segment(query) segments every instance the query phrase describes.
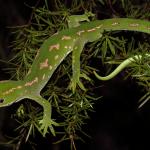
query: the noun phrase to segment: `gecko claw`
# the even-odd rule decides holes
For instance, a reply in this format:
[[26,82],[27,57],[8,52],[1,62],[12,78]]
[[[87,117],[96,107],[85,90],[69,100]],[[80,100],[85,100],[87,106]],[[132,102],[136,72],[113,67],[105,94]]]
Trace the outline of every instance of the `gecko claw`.
[[53,126],[59,126],[59,124],[51,119],[46,117],[39,121],[39,125],[40,123],[41,125],[39,129],[40,132],[42,132],[42,134],[45,138],[46,133],[48,133],[48,127],[53,135],[54,136],[56,136],[56,134]]
[[71,82],[69,86],[70,90],[71,88],[74,94],[77,86],[77,85],[84,91],[86,91],[86,89],[82,82],[81,83],[80,78],[84,78],[86,80],[91,81],[91,80],[86,74],[82,73],[79,75],[79,78],[72,78]]

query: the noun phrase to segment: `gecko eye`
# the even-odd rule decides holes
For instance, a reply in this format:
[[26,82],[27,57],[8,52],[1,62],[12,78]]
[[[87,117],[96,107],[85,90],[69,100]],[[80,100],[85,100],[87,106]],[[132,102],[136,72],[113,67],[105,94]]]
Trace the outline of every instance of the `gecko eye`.
[[3,103],[4,101],[4,99],[0,98],[0,103]]

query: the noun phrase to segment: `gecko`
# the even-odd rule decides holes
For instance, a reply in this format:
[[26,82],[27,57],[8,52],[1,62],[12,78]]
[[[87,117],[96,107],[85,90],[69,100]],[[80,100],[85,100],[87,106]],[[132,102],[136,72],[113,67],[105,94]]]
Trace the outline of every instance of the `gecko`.
[[[0,81],[0,107],[4,107],[20,101],[26,99],[32,100],[36,102],[43,107],[43,118],[39,121],[40,125],[40,129],[42,132],[43,136],[45,136],[49,129],[54,136],[55,134],[54,127],[60,125],[52,117],[52,110],[51,103],[47,101],[44,97],[41,96],[41,91],[45,86],[52,76],[57,68],[66,57],[68,55],[72,52],[72,73],[71,84],[70,86],[73,93],[75,92],[77,85],[82,89],[85,90],[80,80],[81,77],[87,77],[80,73],[80,56],[85,44],[97,40],[102,37],[104,31],[115,31],[119,30],[134,31],[143,32],[149,34],[150,32],[150,22],[145,20],[132,19],[126,18],[115,18],[111,19],[97,20],[89,22],[84,22],[80,24],[76,23],[76,26],[71,28],[65,29],[56,33],[43,42],[37,53],[29,71],[27,75],[21,80],[16,81],[14,80],[10,80]],[[80,21],[79,19],[75,21]],[[69,23],[72,24],[74,23]]]

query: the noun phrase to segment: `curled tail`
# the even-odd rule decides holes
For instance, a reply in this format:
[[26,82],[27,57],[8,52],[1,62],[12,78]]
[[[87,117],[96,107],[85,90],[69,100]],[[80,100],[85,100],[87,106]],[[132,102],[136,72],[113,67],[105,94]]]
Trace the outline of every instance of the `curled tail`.
[[[103,80],[104,81],[112,79],[114,77],[119,73],[126,67],[132,63],[137,61],[138,59],[138,61],[142,59],[141,58],[144,56],[140,55],[136,55],[134,56],[129,58],[125,60],[111,73],[107,76],[103,77],[99,75],[94,71],[94,74],[96,77],[97,78],[100,80]],[[150,54],[145,54],[146,57],[150,57]]]

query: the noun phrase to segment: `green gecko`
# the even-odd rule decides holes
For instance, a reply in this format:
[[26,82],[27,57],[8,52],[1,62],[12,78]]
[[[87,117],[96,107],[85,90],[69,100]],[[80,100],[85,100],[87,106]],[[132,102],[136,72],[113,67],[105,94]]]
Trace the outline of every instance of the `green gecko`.
[[143,57],[147,58],[150,57],[150,54],[145,54],[144,56],[138,55],[136,55],[125,60],[111,73],[108,75],[104,77],[100,76],[94,71],[95,76],[100,80],[103,80],[104,81],[112,79],[114,77],[126,67],[132,63],[135,63],[136,61],[140,61],[142,58]]
[[91,12],[86,12],[82,15],[72,15],[68,17],[68,24],[69,28],[76,27],[80,26],[81,22],[84,22],[82,21],[86,22],[85,21],[90,22],[89,17],[93,17],[96,15]]
[[34,101],[40,104],[43,108],[43,118],[40,122],[41,126],[40,130],[42,131],[44,137],[47,132],[49,127],[53,135],[55,135],[55,131],[53,126],[58,126],[59,124],[54,121],[51,117],[52,110],[51,105],[47,100],[40,95],[41,91],[50,79],[56,69],[60,64],[64,60],[68,54],[72,52],[72,69],[73,73],[71,83],[71,88],[74,94],[77,85],[84,90],[84,87],[80,81],[80,77],[86,78],[86,75],[80,73],[80,56],[84,46],[88,42],[92,42],[102,37],[103,30],[110,31],[122,30],[133,31],[137,31],[141,32],[150,33],[150,22],[148,21],[134,19],[122,18],[114,18],[112,19],[99,20],[88,22],[82,24],[69,29],[66,29],[56,33],[46,40],[39,49],[31,67],[28,73],[23,80],[19,81],[14,81],[10,80],[6,81],[0,81],[0,107],[8,106],[12,104],[22,100],[26,98]]

